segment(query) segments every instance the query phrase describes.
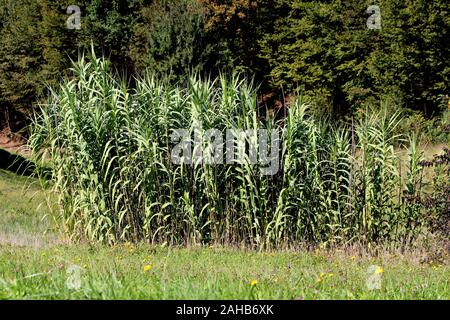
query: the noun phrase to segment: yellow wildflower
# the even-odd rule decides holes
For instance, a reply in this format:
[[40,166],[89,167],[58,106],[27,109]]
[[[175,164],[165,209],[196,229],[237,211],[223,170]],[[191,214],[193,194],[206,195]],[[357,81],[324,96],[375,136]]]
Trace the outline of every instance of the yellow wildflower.
[[151,270],[152,268],[153,267],[149,264],[145,265],[143,269],[145,273],[146,272],[147,272]]
[[377,270],[376,268],[375,274],[382,274],[384,271],[382,267],[378,266]]
[[322,281],[324,278],[325,275],[322,271],[316,281],[318,283],[322,282]]
[[324,274],[326,273],[321,272],[319,276],[316,281],[318,283],[322,282],[323,280],[327,278],[332,277],[335,275],[332,273]]
[[257,285],[258,283],[258,281],[256,280],[252,280],[250,283],[251,287],[253,287]]

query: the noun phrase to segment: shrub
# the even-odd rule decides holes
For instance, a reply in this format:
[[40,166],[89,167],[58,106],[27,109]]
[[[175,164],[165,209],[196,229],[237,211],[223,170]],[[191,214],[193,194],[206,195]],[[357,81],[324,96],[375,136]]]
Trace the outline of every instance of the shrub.
[[[136,89],[128,89],[126,82],[112,74],[108,61],[94,57],[89,60],[83,58],[73,67],[74,77],[55,90],[34,121],[30,144],[39,163],[44,163],[52,168],[55,192],[59,195],[60,210],[55,216],[73,238],[107,242],[144,240],[152,243],[189,244],[209,243],[244,244],[257,247],[274,246],[299,242],[334,244],[358,241],[368,244],[381,242],[408,243],[427,231],[419,194],[423,191],[421,154],[413,137],[410,142],[407,170],[403,170],[394,146],[405,139],[395,133],[401,118],[396,114],[389,116],[385,110],[375,111],[369,109],[361,119],[352,124],[336,124],[312,116],[299,98],[292,103],[286,118],[278,121],[268,117],[260,117],[253,86],[237,75],[203,80],[193,75],[188,82],[175,85],[150,73],[136,79]],[[197,132],[213,128],[225,134],[226,129],[250,130],[244,141],[248,146],[253,144],[258,129],[272,129],[280,133],[279,171],[273,175],[261,174],[262,163],[254,164],[248,155],[237,164],[206,164],[201,161],[175,163],[171,160],[174,144],[170,136],[178,129],[188,129],[188,142],[195,142]],[[231,151],[222,144],[225,156]],[[276,140],[269,136],[269,145]]]

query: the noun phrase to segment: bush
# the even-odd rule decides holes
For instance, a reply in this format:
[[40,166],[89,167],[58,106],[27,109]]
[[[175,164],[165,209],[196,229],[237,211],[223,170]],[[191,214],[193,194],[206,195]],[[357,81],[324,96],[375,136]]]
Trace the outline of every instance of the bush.
[[[149,74],[135,79],[136,89],[128,89],[125,82],[112,75],[108,61],[94,57],[88,61],[83,58],[73,67],[74,77],[60,85],[35,119],[30,143],[38,162],[50,164],[53,171],[55,192],[59,195],[61,211],[55,216],[73,238],[107,242],[143,240],[154,243],[186,244],[209,243],[244,244],[261,247],[300,242],[333,244],[359,241],[367,244],[383,242],[408,243],[426,232],[427,228],[420,199],[423,189],[421,155],[416,139],[411,139],[406,169],[402,171],[394,146],[404,138],[394,133],[400,121],[398,114],[390,115],[385,111],[368,111],[354,126],[338,125],[310,116],[307,106],[298,98],[290,108],[286,119],[277,122],[270,118],[259,118],[254,87],[237,76],[205,80],[191,75],[189,82],[175,85]],[[253,146],[259,129],[272,129],[280,134],[281,151],[271,156],[279,160],[279,170],[272,175],[263,174],[264,163],[255,164],[248,155],[235,164],[206,164],[196,158],[196,148],[189,159],[193,164],[172,162],[174,143],[171,138],[176,129],[186,129],[189,134],[186,142],[196,143],[196,134],[214,128],[224,135],[226,129],[250,130],[244,141],[247,146]],[[269,136],[269,143],[273,152],[276,136]],[[230,154],[231,149],[225,148],[224,156]]]

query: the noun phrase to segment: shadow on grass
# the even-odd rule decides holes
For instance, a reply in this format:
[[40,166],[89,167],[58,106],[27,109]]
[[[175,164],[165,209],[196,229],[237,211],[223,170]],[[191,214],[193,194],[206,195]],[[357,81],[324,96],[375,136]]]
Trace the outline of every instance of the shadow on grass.
[[19,155],[12,154],[0,148],[0,169],[2,169],[10,171],[23,176],[30,176],[34,173],[36,166],[33,162]]

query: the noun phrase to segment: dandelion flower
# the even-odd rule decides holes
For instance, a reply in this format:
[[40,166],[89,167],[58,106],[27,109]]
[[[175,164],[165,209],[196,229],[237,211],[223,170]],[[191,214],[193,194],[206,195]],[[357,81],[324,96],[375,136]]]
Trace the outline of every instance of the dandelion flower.
[[326,279],[326,274],[322,272],[321,272],[317,280],[315,281],[318,283],[322,282],[325,277]]
[[382,267],[378,266],[377,270],[376,268],[375,274],[382,274],[384,271]]
[[258,281],[256,280],[252,280],[250,283],[251,287],[253,287],[257,285],[258,283]]
[[151,270],[152,268],[153,267],[149,264],[145,265],[143,269],[145,273],[146,272],[147,272]]

